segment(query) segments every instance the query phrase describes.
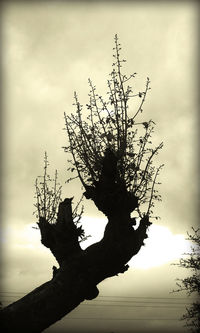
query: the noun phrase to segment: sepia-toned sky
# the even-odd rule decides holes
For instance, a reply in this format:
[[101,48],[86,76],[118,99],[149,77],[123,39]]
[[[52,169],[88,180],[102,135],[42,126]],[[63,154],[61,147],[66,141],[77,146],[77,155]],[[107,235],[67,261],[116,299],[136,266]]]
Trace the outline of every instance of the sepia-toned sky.
[[[144,88],[148,76],[151,81],[151,89],[146,100],[142,117],[147,120],[152,119],[157,123],[153,142],[164,141],[164,147],[157,160],[165,165],[160,178],[162,184],[160,188],[163,200],[157,207],[157,212],[161,219],[154,224],[149,232],[149,238],[138,256],[131,260],[129,272],[105,281],[99,287],[101,296],[94,301],[82,305],[61,321],[44,332],[54,333],[55,329],[61,332],[142,332],[186,332],[178,318],[184,313],[185,295],[168,293],[175,288],[175,278],[184,276],[185,272],[170,263],[177,261],[181,254],[189,248],[188,242],[184,240],[191,226],[197,226],[198,182],[197,158],[198,140],[197,136],[198,88],[197,74],[198,28],[198,3],[191,1],[86,1],[32,1],[28,2],[10,1],[2,5],[2,101],[3,110],[2,117],[3,142],[2,146],[3,166],[2,179],[3,197],[1,198],[3,210],[1,239],[3,248],[1,278],[4,293],[0,294],[3,304],[7,304],[52,277],[51,267],[55,262],[48,250],[41,245],[38,231],[32,228],[34,224],[34,182],[36,177],[42,174],[44,152],[47,151],[51,170],[58,169],[59,179],[63,186],[63,196],[74,196],[78,200],[81,193],[80,183],[64,184],[67,177],[67,157],[62,148],[66,143],[63,114],[73,112],[73,94],[76,89],[82,104],[86,104],[89,90],[87,81],[90,76],[101,94],[106,94],[106,82],[112,69],[112,51],[115,33],[119,36],[122,47],[122,55],[127,61],[124,70],[129,74],[134,72],[138,73],[133,84],[137,92]],[[90,201],[86,201],[83,222],[87,233],[93,235],[84,246],[101,238],[106,220]]]

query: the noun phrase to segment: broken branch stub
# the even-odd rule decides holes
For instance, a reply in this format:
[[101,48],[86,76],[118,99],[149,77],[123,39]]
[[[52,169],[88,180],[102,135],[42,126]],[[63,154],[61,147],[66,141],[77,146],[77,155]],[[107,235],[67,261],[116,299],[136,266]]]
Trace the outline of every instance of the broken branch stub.
[[60,266],[64,260],[65,261],[72,257],[74,255],[78,254],[82,251],[78,241],[79,233],[79,228],[77,228],[73,221],[72,212],[72,198],[67,198],[59,204],[59,206],[56,223],[52,224],[48,223],[43,217],[40,217],[38,225],[40,229],[41,235],[41,240],[42,244],[50,249]]

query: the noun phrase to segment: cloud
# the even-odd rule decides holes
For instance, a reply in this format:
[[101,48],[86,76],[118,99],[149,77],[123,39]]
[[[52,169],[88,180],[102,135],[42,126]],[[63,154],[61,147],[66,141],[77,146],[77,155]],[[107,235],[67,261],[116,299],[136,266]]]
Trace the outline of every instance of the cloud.
[[1,277],[2,289],[8,291],[15,291],[27,292],[52,278],[52,266],[56,264],[54,257],[51,255],[50,251],[41,244],[39,231],[32,228],[33,224],[21,225],[16,221],[12,226],[3,228],[1,236],[3,245],[3,252],[1,263],[2,268],[1,271]]
[[174,234],[166,227],[158,225],[152,225],[149,229],[148,236],[150,237],[145,241],[145,245],[135,257],[133,257],[129,263],[132,266],[136,268],[142,268],[146,269],[151,267],[158,266],[174,261],[180,258],[184,253],[188,252],[191,246],[190,242],[185,240],[185,235],[181,234]]

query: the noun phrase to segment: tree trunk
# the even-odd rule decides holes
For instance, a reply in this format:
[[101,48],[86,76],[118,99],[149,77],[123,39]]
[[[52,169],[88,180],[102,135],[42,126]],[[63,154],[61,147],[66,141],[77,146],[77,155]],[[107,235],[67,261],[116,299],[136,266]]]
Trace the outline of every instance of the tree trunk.
[[17,331],[21,333],[39,333],[60,319],[75,308],[86,299],[92,299],[98,296],[99,291],[96,286],[103,280],[109,277],[125,272],[128,268],[127,262],[138,252],[143,244],[144,239],[147,238],[146,231],[150,224],[148,216],[144,216],[141,220],[138,228],[135,230],[132,225],[134,224],[130,216],[131,212],[137,207],[137,198],[126,190],[125,186],[118,180],[116,160],[111,152],[107,152],[100,180],[94,187],[89,186],[85,186],[86,191],[85,194],[86,198],[91,198],[95,203],[98,209],[102,211],[108,218],[108,222],[105,229],[104,235],[101,241],[90,246],[83,251],[80,247],[78,239],[82,230],[74,224],[71,203],[72,199],[65,199],[59,206],[57,221],[55,224],[51,224],[41,217],[38,224],[40,229],[42,238],[41,242],[50,249],[60,266],[59,270],[53,267],[54,271],[53,278],[28,294],[19,300],[1,310],[0,315],[2,332],[5,333]]
[[42,331],[60,319],[75,308],[86,299],[92,299],[98,296],[98,290],[96,285],[106,278],[122,273],[128,269],[127,263],[139,250],[143,243],[143,241],[146,237],[146,228],[149,226],[148,221],[141,221],[137,230],[132,229],[127,232],[113,235],[113,231],[111,230],[109,221],[103,238],[101,241],[90,246],[85,250],[78,254],[73,256],[67,261],[62,263],[61,267],[51,280],[45,283],[14,303],[1,310],[0,318],[2,322],[1,326],[4,333],[18,331],[21,333],[37,333]]

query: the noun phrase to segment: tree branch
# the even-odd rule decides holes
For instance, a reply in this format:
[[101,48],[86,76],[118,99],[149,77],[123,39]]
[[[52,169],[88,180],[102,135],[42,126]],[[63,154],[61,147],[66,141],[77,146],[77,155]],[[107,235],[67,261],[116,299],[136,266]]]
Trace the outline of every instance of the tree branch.
[[[1,310],[0,317],[4,333],[12,332],[18,330],[22,333],[39,333],[60,319],[75,308],[86,299],[92,299],[98,296],[98,292],[97,285],[106,278],[125,272],[128,268],[127,263],[133,255],[137,254],[143,244],[143,240],[147,237],[146,230],[150,224],[147,216],[142,220],[137,230],[133,229],[130,224],[128,228],[127,214],[121,214],[120,219],[116,217],[109,220],[104,232],[104,236],[101,241],[90,246],[85,250],[74,250],[76,241],[71,248],[73,241],[69,241],[68,234],[69,230],[73,230],[70,215],[68,217],[71,199],[65,199],[60,205],[57,224],[52,225],[48,228],[46,222],[39,222],[42,237],[42,241],[45,246],[49,247],[61,266],[52,279],[34,290],[16,302],[13,303]],[[57,242],[60,238],[61,246],[59,247]],[[68,240],[65,248],[64,244],[64,240]],[[72,251],[72,255],[67,251]],[[125,225],[125,227],[118,227]]]
[[55,224],[50,224],[44,217],[40,217],[38,225],[40,229],[41,235],[41,241],[43,245],[50,249],[52,253],[55,257],[61,267],[63,262],[69,260],[67,259],[71,257],[82,252],[82,250],[79,244],[78,238],[80,235],[80,228],[77,228],[73,221],[71,204],[72,198],[68,198],[59,204],[57,220]]

